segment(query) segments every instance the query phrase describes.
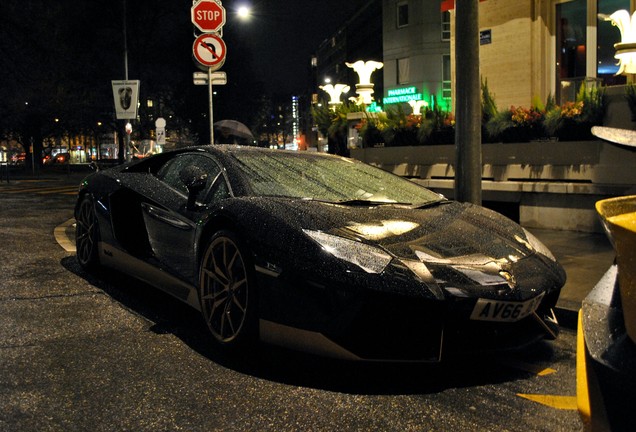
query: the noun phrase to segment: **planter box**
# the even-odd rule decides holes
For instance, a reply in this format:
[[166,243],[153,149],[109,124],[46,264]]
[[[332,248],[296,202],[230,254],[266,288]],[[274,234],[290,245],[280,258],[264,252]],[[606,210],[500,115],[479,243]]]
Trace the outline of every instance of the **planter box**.
[[[488,180],[503,181],[513,180],[542,181],[569,181],[616,185],[636,185],[636,151],[601,141],[595,140],[571,142],[545,141],[525,143],[495,143],[482,145],[483,178]],[[426,179],[443,178],[454,178],[455,145],[432,145],[426,146],[373,148],[352,149],[350,156],[402,176]]]
[[[593,204],[600,199],[632,193],[636,185],[636,151],[601,141],[589,141],[569,142],[547,141],[509,144],[495,143],[482,145],[482,188],[484,201],[511,203],[518,206],[518,222],[529,227],[595,232],[603,231]],[[433,145],[425,146],[351,149],[351,156],[401,176],[408,177],[425,186],[452,198],[454,190],[455,145]]]

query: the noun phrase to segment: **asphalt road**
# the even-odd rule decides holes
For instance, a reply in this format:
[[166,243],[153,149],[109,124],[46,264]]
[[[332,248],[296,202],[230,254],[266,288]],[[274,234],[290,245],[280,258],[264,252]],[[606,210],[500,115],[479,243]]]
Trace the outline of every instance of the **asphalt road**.
[[575,382],[575,335],[566,329],[557,341],[541,343],[521,352],[461,359],[439,366],[400,364],[364,364],[333,361],[270,347],[260,347],[244,358],[227,358],[212,349],[203,324],[197,313],[168,296],[126,276],[107,271],[94,276],[81,271],[72,252],[65,251],[55,239],[54,229],[71,219],[74,200],[72,189],[64,189],[55,179],[40,182],[0,184],[0,431],[179,431],[220,430],[243,431],[425,431],[580,431],[583,427],[574,408]]

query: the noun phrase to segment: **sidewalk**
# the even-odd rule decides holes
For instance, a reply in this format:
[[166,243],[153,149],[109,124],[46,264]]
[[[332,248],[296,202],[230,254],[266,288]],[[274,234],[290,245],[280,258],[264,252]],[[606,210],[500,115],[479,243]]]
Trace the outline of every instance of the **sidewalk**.
[[576,328],[577,314],[583,300],[613,263],[615,254],[609,240],[604,234],[540,229],[530,229],[530,231],[548,247],[566,271],[567,277],[566,283],[562,290],[557,306],[557,317],[561,325],[572,328]]
[[84,177],[93,172],[87,163],[80,165],[64,165],[40,167],[34,172],[24,167],[9,167],[9,171],[4,164],[0,169],[0,184],[8,184],[23,181],[51,180],[60,181],[65,184],[79,184]]

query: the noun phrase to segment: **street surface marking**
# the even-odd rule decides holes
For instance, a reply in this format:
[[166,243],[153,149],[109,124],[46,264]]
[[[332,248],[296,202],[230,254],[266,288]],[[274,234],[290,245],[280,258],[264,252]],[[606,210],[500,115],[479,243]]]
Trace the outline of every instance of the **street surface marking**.
[[4,188],[0,189],[0,193],[11,194],[31,193],[40,194],[60,194],[71,195],[77,193],[77,186],[61,186],[57,187],[37,187],[15,188],[8,189]]
[[591,418],[591,406],[590,393],[588,385],[588,377],[587,372],[588,368],[587,361],[587,351],[583,329],[583,309],[579,309],[578,317],[577,332],[576,370],[577,384],[577,400],[579,413],[585,424],[590,424]]
[[52,179],[23,179],[19,180],[12,180],[12,183],[29,183],[44,182],[48,182],[55,181]]
[[552,408],[563,410],[577,410],[577,396],[544,395],[536,394],[517,394],[517,396],[527,399],[531,401],[539,403]]
[[67,187],[64,187],[48,189],[44,189],[41,191],[36,191],[37,194],[53,194],[58,193],[68,195],[77,193],[77,186],[71,186]]
[[556,373],[557,371],[552,368],[544,368],[538,365],[533,364],[511,359],[501,359],[497,361],[503,365],[516,369],[532,373],[538,376],[544,376]]
[[76,252],[76,248],[74,243],[69,238],[66,233],[67,228],[75,223],[75,219],[71,218],[54,229],[54,236],[59,245],[67,252]]

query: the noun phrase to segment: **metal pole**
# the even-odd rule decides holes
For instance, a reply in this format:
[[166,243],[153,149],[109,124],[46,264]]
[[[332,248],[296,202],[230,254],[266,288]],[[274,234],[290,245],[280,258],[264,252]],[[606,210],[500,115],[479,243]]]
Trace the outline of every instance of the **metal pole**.
[[126,14],[127,16],[126,9],[126,0],[123,0],[123,25],[124,47],[124,56],[125,78],[126,82],[128,79],[128,61],[127,56],[128,52],[127,47],[127,23]]
[[[128,82],[128,60],[127,37],[127,15],[126,0],[123,0],[123,19],[124,53],[125,81]],[[132,156],[130,148],[130,135],[126,130],[127,120],[123,120],[125,137],[124,158],[125,162],[129,162],[132,160]]]
[[214,138],[213,122],[213,94],[212,73],[212,69],[208,66],[208,79],[209,101],[209,110],[210,144],[215,144]]
[[32,174],[35,175],[35,154],[34,156],[35,151],[34,144],[34,140],[32,136],[30,139],[30,150],[31,154],[32,170]]
[[481,137],[481,116],[479,61],[479,47],[478,0],[462,0],[455,2],[456,19],[455,66],[456,76],[456,132],[455,199],[462,202],[468,202],[480,205],[482,200],[481,178],[482,168]]

